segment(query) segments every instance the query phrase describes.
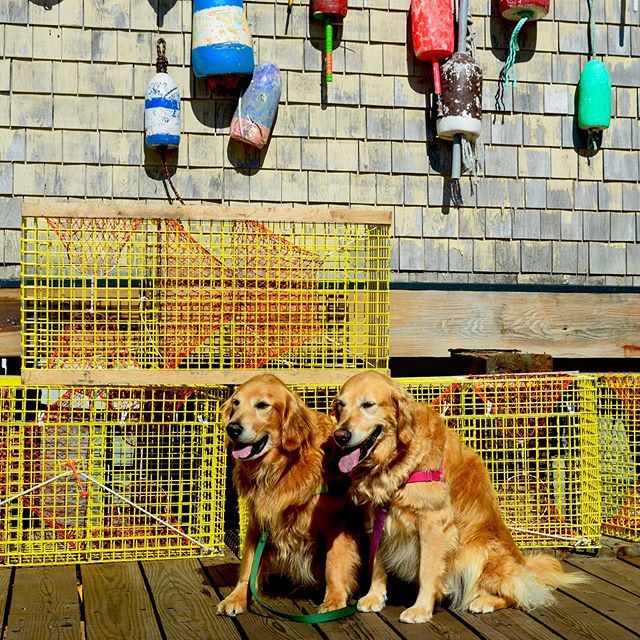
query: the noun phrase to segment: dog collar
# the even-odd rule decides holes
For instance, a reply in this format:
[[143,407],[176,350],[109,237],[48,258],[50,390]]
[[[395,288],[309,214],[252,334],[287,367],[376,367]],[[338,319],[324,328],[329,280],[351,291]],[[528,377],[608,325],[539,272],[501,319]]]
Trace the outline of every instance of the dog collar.
[[[386,518],[388,513],[388,509],[381,507],[375,510],[375,518],[373,530],[371,536],[369,554],[369,564],[370,574],[373,570],[373,562],[380,543]],[[411,474],[401,488],[408,484],[422,482],[437,482],[444,481],[444,461],[437,470],[416,471]]]

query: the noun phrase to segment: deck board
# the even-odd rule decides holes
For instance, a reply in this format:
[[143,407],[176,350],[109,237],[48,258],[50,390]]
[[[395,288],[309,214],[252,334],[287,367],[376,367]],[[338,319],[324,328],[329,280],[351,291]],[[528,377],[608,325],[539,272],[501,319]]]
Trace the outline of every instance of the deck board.
[[592,575],[587,583],[564,589],[561,591],[569,595],[574,599],[586,605],[606,617],[636,633],[640,634],[640,598],[621,588]]
[[566,562],[572,566],[578,568],[587,573],[628,591],[639,597],[640,597],[640,572],[637,567],[631,566],[620,560],[613,558],[587,558],[577,556],[568,558]]
[[163,640],[138,563],[128,562],[126,563],[100,564],[82,566],[81,572],[84,596],[87,640],[123,639],[130,640]]
[[195,558],[171,561],[154,561],[144,562],[142,566],[153,594],[166,640],[209,640],[213,638],[223,638],[233,640],[242,636],[230,618],[216,615],[216,607],[220,599],[208,582],[201,565]]
[[80,606],[75,566],[53,566],[24,568],[16,570],[6,630],[6,637],[15,640],[83,640],[83,633],[81,623]]
[[[237,576],[237,559],[228,551],[222,558],[117,563],[80,566],[81,585],[76,584],[76,567],[16,568],[13,577],[11,569],[0,569],[0,613],[7,607],[6,629],[0,630],[0,637],[15,640],[290,640],[512,640],[627,640],[640,637],[640,567],[625,560],[571,556],[565,561],[568,569],[589,574],[591,582],[559,591],[555,605],[530,612],[506,610],[484,615],[457,613],[438,607],[431,622],[423,625],[408,625],[399,622],[399,616],[404,607],[412,603],[416,591],[393,587],[390,602],[380,614],[359,614],[343,620],[319,625],[293,623],[271,616],[254,603],[249,611],[236,618],[218,617],[215,612],[217,603],[231,591]],[[294,599],[282,595],[268,599],[280,610],[294,613],[315,611],[316,603],[306,599]]]

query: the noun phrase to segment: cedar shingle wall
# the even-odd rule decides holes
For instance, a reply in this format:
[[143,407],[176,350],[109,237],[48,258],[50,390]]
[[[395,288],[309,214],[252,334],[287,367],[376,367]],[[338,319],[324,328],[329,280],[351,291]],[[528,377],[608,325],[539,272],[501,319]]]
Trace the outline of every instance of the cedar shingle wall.
[[0,263],[0,278],[17,277],[19,202],[22,197],[149,199],[165,197],[157,175],[158,157],[143,148],[143,95],[154,70],[157,11],[160,4],[172,73],[183,93],[183,135],[175,183],[185,199],[275,203],[327,203],[392,206],[395,211],[393,264],[395,280],[547,283],[640,284],[640,184],[639,151],[640,16],[631,9],[632,1],[597,1],[599,50],[604,53],[614,86],[612,126],[604,136],[604,149],[590,160],[576,152],[573,118],[575,87],[587,53],[587,0],[553,0],[549,17],[522,30],[517,88],[505,91],[506,113],[495,112],[497,80],[512,24],[501,20],[494,2],[472,0],[479,58],[484,70],[482,175],[473,189],[468,179],[462,180],[463,208],[450,207],[442,172],[449,169],[449,145],[434,141],[425,112],[428,69],[414,61],[406,45],[408,0],[351,0],[326,107],[320,105],[321,26],[308,23],[308,8],[295,1],[289,32],[284,34],[286,2],[247,1],[248,22],[255,37],[256,60],[277,62],[283,72],[283,96],[273,138],[266,154],[228,143],[228,127],[235,105],[230,99],[214,99],[189,76],[191,2],[180,0],[6,0],[0,1],[0,225],[5,235]]

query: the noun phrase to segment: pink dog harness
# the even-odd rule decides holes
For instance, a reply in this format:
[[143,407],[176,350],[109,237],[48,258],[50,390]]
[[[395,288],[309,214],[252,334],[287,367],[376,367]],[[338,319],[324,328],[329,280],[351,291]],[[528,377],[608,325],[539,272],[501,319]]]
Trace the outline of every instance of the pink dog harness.
[[[381,507],[375,510],[375,520],[370,542],[369,559],[369,567],[371,573],[373,570],[373,562],[380,543],[384,526],[389,510]],[[423,482],[427,483],[444,481],[444,461],[438,469],[434,470],[416,471],[411,473],[404,486],[407,484]]]

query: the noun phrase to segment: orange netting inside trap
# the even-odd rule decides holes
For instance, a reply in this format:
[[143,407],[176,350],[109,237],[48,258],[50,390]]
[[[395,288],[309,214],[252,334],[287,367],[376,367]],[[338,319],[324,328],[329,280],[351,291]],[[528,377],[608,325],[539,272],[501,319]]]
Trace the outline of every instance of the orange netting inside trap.
[[[220,349],[228,352],[229,365],[236,368],[258,368],[294,348],[311,340],[320,331],[318,273],[323,262],[319,256],[296,245],[256,222],[238,222],[234,224],[227,265],[210,253],[177,221],[168,219],[165,223],[165,237],[161,248],[162,258],[158,283],[160,311],[160,348],[166,368],[176,367],[219,330],[223,335]],[[224,330],[227,326],[233,328],[228,336]]]
[[81,276],[93,278],[106,276],[118,263],[121,252],[141,223],[140,219],[47,218],[48,223],[64,245],[71,265]]

